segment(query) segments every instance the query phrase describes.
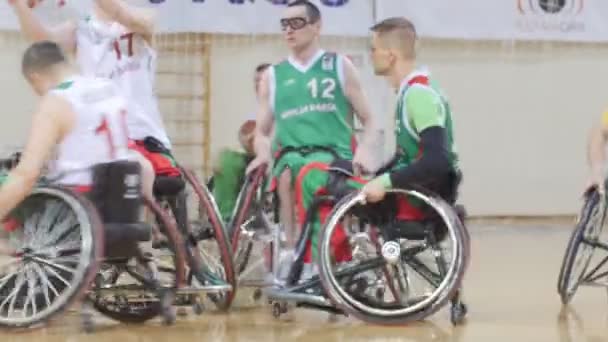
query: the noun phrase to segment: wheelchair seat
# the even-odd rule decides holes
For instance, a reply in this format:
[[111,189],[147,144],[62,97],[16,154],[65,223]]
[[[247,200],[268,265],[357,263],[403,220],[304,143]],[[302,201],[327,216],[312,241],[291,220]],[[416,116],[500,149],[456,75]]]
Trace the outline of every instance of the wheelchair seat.
[[159,197],[168,196],[174,196],[184,189],[185,185],[185,182],[182,177],[158,176],[156,176],[153,188],[154,195]]
[[137,251],[137,243],[151,240],[152,229],[147,223],[141,222],[140,217],[143,202],[141,188],[141,168],[139,163],[125,160],[94,165],[93,170],[93,182],[89,197],[98,210],[101,219],[104,225],[106,250],[106,257],[126,257],[133,256]]

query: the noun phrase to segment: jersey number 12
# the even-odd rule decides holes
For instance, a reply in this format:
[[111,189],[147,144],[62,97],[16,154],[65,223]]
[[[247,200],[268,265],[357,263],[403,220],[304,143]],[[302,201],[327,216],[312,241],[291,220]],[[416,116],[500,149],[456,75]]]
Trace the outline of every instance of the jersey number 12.
[[317,78],[313,78],[307,83],[307,87],[309,88],[311,95],[314,99],[318,98],[319,92],[319,82],[322,88],[321,95],[322,99],[334,99],[334,94],[336,83],[333,78],[325,78],[318,82]]

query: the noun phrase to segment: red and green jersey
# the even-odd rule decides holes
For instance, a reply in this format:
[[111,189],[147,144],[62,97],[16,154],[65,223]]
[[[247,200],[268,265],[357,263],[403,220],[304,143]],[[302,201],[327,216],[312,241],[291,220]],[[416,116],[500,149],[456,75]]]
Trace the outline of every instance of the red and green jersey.
[[420,133],[429,127],[438,126],[446,128],[451,162],[455,168],[458,160],[454,142],[452,116],[448,101],[442,93],[436,83],[430,80],[426,72],[417,70],[413,72],[403,80],[398,93],[398,100],[395,115],[397,148],[404,155],[400,161],[400,166],[407,166],[420,157],[423,152],[420,143]]

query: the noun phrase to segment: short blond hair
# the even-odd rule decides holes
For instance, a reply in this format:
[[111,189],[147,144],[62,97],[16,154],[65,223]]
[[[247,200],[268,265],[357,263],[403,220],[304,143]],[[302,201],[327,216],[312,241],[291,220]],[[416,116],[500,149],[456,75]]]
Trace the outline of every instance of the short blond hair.
[[371,27],[370,30],[378,34],[379,38],[390,47],[395,48],[401,51],[404,57],[413,58],[415,57],[417,34],[414,24],[409,20],[403,17],[390,17],[392,18],[387,18]]

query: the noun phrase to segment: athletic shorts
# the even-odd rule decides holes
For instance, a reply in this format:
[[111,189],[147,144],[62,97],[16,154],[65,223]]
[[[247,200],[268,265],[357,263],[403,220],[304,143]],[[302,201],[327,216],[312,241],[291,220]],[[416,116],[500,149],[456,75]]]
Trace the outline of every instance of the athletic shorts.
[[129,148],[142,154],[151,164],[155,172],[155,175],[160,176],[177,177],[181,175],[180,171],[175,160],[168,150],[166,151],[151,151],[142,140],[131,140],[129,146]]

